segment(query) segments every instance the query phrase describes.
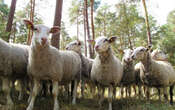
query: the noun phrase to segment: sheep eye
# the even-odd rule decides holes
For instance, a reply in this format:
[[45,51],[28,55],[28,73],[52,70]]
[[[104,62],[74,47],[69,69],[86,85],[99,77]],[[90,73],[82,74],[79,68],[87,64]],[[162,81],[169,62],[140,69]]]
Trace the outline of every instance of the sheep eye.
[[38,31],[38,29],[36,28],[33,29],[34,31]]
[[106,39],[102,42],[107,42],[109,40]]
[[141,52],[145,50],[143,49],[140,50]]

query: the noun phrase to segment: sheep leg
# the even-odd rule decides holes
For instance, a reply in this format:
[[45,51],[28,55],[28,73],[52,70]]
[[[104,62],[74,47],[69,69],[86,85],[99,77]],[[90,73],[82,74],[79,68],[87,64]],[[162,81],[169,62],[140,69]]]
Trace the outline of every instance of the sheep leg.
[[134,96],[138,95],[137,94],[136,85],[133,85],[134,92]]
[[99,105],[101,109],[102,107],[102,103],[104,99],[104,96],[105,88],[99,87],[98,90],[100,99],[99,100]]
[[75,80],[74,83],[73,94],[73,98],[72,103],[73,105],[76,104],[76,100],[77,90],[77,80]]
[[90,90],[91,94],[92,92],[92,97],[93,97],[97,94],[95,93],[96,91],[96,86],[90,82],[89,84]]
[[19,93],[18,100],[22,100],[24,95],[25,90],[24,86],[25,86],[23,82],[25,81],[19,80],[19,90],[20,88]]
[[72,82],[71,80],[71,99],[73,96],[73,91],[75,86],[74,82],[75,83],[74,79]]
[[82,79],[81,84],[81,95],[83,99],[84,97],[84,93],[85,83]]
[[121,98],[123,98],[124,88],[125,87],[121,87],[120,91],[121,89]]
[[157,88],[159,97],[159,101],[161,101],[161,92],[160,88]]
[[116,94],[116,88],[114,86],[113,93],[113,97],[115,100]]
[[174,86],[170,86],[170,91],[169,89],[170,97],[170,104],[173,105],[173,90]]
[[138,86],[139,98],[140,99],[141,99],[142,91],[141,86],[139,84]]
[[128,91],[129,99],[131,96],[131,86],[129,86],[127,87]]
[[150,100],[150,91],[149,87],[145,87],[146,96],[147,100]]
[[167,102],[168,102],[168,99],[167,88],[163,88],[164,97]]
[[2,84],[3,84],[2,89],[5,93],[5,94],[7,101],[7,105],[13,105],[13,102],[10,95],[10,90],[11,92],[10,86],[11,84],[9,83],[11,83],[9,79],[7,78],[5,78],[1,81],[3,81]]
[[59,103],[57,99],[58,95],[58,81],[53,81],[53,87],[52,91],[54,100],[54,110],[59,110]]
[[111,85],[109,88],[108,96],[109,108],[108,110],[112,110],[112,103],[113,91],[113,87]]
[[27,110],[33,110],[33,106],[34,106],[35,99],[39,91],[40,82],[38,80],[34,79],[34,85],[31,95],[30,103],[28,107],[27,106]]

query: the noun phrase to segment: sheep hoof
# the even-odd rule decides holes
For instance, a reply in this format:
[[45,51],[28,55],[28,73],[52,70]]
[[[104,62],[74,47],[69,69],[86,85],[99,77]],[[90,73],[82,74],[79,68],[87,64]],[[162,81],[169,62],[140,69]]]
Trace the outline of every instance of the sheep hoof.
[[76,103],[76,101],[74,99],[72,102],[72,105],[75,105]]
[[112,104],[109,104],[109,109],[107,110],[112,110]]

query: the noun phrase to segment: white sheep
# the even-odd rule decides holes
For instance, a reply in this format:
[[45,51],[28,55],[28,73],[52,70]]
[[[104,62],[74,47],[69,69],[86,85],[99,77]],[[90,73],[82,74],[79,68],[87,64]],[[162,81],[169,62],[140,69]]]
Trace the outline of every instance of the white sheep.
[[[112,110],[112,103],[113,91],[113,87],[118,86],[122,78],[123,72],[123,67],[120,60],[114,55],[112,50],[111,43],[113,43],[116,39],[116,37],[112,37],[108,39],[109,38],[103,37],[98,37],[95,42],[95,48],[97,55],[93,63],[91,73],[91,78],[93,81],[98,83],[98,84],[101,88],[108,87],[109,87],[108,96],[109,106],[109,110]],[[101,94],[100,105],[101,107],[101,102],[104,96]]]
[[[151,55],[152,59],[159,61],[163,61],[168,62],[168,56],[161,50],[157,48],[158,49],[153,50],[153,52],[151,52]],[[159,88],[157,88],[158,90],[159,96],[159,100],[161,100],[161,92],[163,91],[165,99],[168,100],[167,90],[164,88],[163,90]]]
[[157,48],[158,49],[153,50],[153,52],[151,54],[152,59],[157,60],[163,61],[167,61],[168,60],[168,56],[161,50]]
[[29,105],[26,110],[32,110],[34,105],[34,102],[38,92],[41,79],[42,80],[51,80],[52,82],[53,87],[52,91],[54,100],[54,110],[58,110],[59,108],[57,97],[58,95],[58,85],[61,84],[66,84],[73,80],[75,81],[75,85],[73,93],[73,99],[72,103],[74,104],[76,103],[77,81],[76,79],[80,73],[81,67],[81,60],[78,54],[72,51],[61,51],[54,47],[50,45],[49,40],[49,34],[51,33],[55,33],[59,31],[58,27],[47,28],[49,27],[42,25],[33,25],[33,23],[27,20],[24,20],[25,24],[33,30],[34,32],[32,39],[32,41],[29,52],[28,75],[31,76],[34,82],[34,86],[33,88],[31,100]]
[[151,55],[148,49],[144,47],[137,47],[134,51],[132,55],[132,59],[136,59],[140,61],[143,65],[143,68],[141,70],[141,75],[140,73],[141,79],[144,83],[145,84],[152,87],[163,88],[170,87],[170,104],[173,104],[173,90],[175,82],[175,72],[172,65],[170,63],[163,61],[159,61],[152,59]]
[[77,41],[73,41],[66,45],[66,50],[69,50],[74,51],[79,54],[82,62],[82,66],[81,70],[82,68],[81,73],[82,73],[81,76],[82,83],[81,86],[81,94],[83,98],[84,94],[84,89],[85,83],[91,84],[89,85],[92,87],[90,87],[93,91],[94,93],[95,91],[95,87],[94,87],[90,78],[90,74],[93,62],[93,59],[88,58],[83,55],[81,50],[82,44],[79,40],[75,40]]
[[11,44],[6,42],[1,39],[0,40],[0,76],[2,80],[3,84],[2,88],[6,95],[7,101],[7,105],[12,105],[13,103],[13,102],[10,96],[10,92],[11,82],[15,81],[17,79],[24,81],[27,76],[27,72],[28,54],[28,46],[20,44],[15,44],[11,43]]
[[[137,81],[136,81],[138,86],[139,94],[139,99],[141,95],[141,86],[144,86],[144,87],[146,91],[143,92],[147,94],[145,95],[149,95],[150,94],[148,89],[150,87],[147,87],[143,85],[140,79],[140,69],[144,68],[143,64],[140,62],[136,64],[135,67],[135,73],[137,77],[136,76]],[[155,49],[151,54],[152,59],[162,61],[167,61],[167,56],[164,52],[159,49]],[[163,89],[164,95],[167,101],[167,96],[166,89]],[[161,100],[160,92],[163,91],[159,88],[157,88],[159,93],[159,100]],[[149,99],[148,96],[147,98]]]
[[136,81],[136,78],[134,70],[134,64],[130,57],[131,57],[132,51],[131,49],[126,49],[122,52],[124,52],[123,59],[122,57],[123,72],[123,76],[121,81],[120,84],[122,86],[121,90],[121,94],[123,98],[123,90],[124,88],[122,87],[126,87],[126,96],[127,96],[129,92],[129,96],[131,96],[131,86],[135,86],[134,85]]

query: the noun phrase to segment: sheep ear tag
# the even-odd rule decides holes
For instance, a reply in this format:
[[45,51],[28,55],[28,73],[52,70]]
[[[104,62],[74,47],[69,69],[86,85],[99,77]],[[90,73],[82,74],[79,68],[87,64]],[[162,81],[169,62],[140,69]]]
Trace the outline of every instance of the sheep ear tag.
[[109,43],[113,43],[117,38],[118,37],[112,37],[108,39]]
[[34,26],[32,22],[28,20],[23,20],[26,25],[28,29],[32,29],[33,31],[34,27]]

